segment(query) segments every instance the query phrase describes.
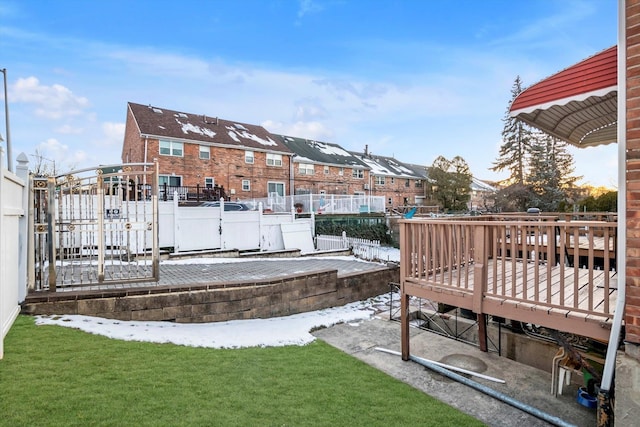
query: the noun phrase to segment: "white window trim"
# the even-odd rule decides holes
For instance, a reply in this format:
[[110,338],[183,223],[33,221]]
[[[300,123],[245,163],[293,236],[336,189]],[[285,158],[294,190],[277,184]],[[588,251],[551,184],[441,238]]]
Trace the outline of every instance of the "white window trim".
[[[163,156],[184,157],[184,144],[185,143],[181,142],[166,140],[159,140],[159,155]],[[169,154],[163,154],[162,151],[162,147],[163,143],[168,144],[169,144]],[[181,154],[179,155],[174,154],[175,150],[177,149],[173,147],[178,145],[180,146],[180,150]]]
[[254,151],[246,150],[245,153],[245,163],[250,164],[254,164],[255,160],[255,155]]
[[298,170],[299,174],[302,175],[314,175],[315,173],[315,169],[313,164],[305,163],[299,163]]
[[[211,158],[210,147],[208,146],[203,145],[199,145],[199,159],[208,160]],[[203,155],[201,154],[206,153],[206,157],[201,156]],[[203,149],[206,149],[204,152]]]
[[267,153],[266,158],[266,162],[267,166],[282,167],[283,163],[282,155],[280,154],[271,153]]
[[251,184],[250,180],[246,179],[243,179],[241,185],[242,191],[251,191]]
[[287,195],[286,190],[286,183],[281,181],[267,181],[267,192],[269,193],[268,189],[270,184],[274,184],[277,186],[282,185],[283,195],[279,197],[283,197]]
[[[159,181],[163,178],[167,178],[167,185],[171,187],[172,186],[174,186],[170,184],[171,179],[179,179],[181,184],[177,185],[179,187],[184,185],[182,185],[183,181],[183,177],[180,175],[165,175],[161,174],[160,176],[159,174]],[[161,183],[159,187],[163,187],[165,185]]]

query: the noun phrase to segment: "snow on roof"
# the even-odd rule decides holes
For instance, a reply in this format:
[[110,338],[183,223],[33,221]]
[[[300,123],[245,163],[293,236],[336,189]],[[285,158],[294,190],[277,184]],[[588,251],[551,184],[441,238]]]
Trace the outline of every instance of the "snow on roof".
[[330,145],[325,143],[313,141],[318,150],[326,154],[347,157],[352,157],[352,154],[337,145]]
[[487,191],[491,192],[496,191],[496,189],[488,184],[478,179],[474,178],[472,178],[472,189],[478,190],[481,191]]
[[234,124],[235,128],[231,126],[227,126],[226,128],[230,137],[236,141],[240,141],[236,138],[239,137],[255,141],[263,145],[270,146],[277,146],[277,143],[269,137],[265,139],[258,136],[254,134],[249,132],[244,126],[238,124]]
[[189,132],[207,136],[212,138],[217,134],[209,129],[203,127],[197,126],[191,123],[182,123],[176,117],[176,122],[180,125],[183,133],[188,134]]

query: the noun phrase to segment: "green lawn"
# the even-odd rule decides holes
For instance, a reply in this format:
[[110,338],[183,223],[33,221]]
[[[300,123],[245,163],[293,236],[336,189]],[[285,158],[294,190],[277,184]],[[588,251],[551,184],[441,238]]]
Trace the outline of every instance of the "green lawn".
[[168,344],[156,344],[118,341],[59,326],[35,326],[33,318],[20,315],[5,340],[5,358],[0,361],[0,426],[74,425],[261,426],[350,426],[483,425],[476,420],[320,341],[303,347],[259,348],[227,350],[185,347]]

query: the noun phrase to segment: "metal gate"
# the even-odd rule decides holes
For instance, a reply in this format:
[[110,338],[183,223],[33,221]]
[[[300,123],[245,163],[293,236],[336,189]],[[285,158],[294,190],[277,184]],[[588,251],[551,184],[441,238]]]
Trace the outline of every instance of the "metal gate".
[[120,165],[112,165],[73,171],[67,174],[54,177],[32,177],[32,198],[31,203],[33,238],[30,247],[34,248],[34,256],[30,263],[33,274],[29,279],[30,289],[52,291],[99,285],[158,281],[159,274],[158,227],[158,180],[156,164],[133,163]]

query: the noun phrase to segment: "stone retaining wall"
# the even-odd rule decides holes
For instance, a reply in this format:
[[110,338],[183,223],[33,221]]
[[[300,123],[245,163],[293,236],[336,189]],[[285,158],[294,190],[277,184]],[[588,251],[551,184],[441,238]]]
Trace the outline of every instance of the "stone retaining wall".
[[124,320],[159,321],[171,321],[189,323],[277,317],[328,308],[366,299],[389,291],[389,283],[399,281],[399,267],[391,266],[373,271],[349,274],[338,278],[336,270],[321,271],[271,280],[258,281],[250,283],[233,283],[202,285],[121,289],[112,291],[40,293],[29,295],[23,304],[22,313],[30,315],[47,315],[76,314]]

